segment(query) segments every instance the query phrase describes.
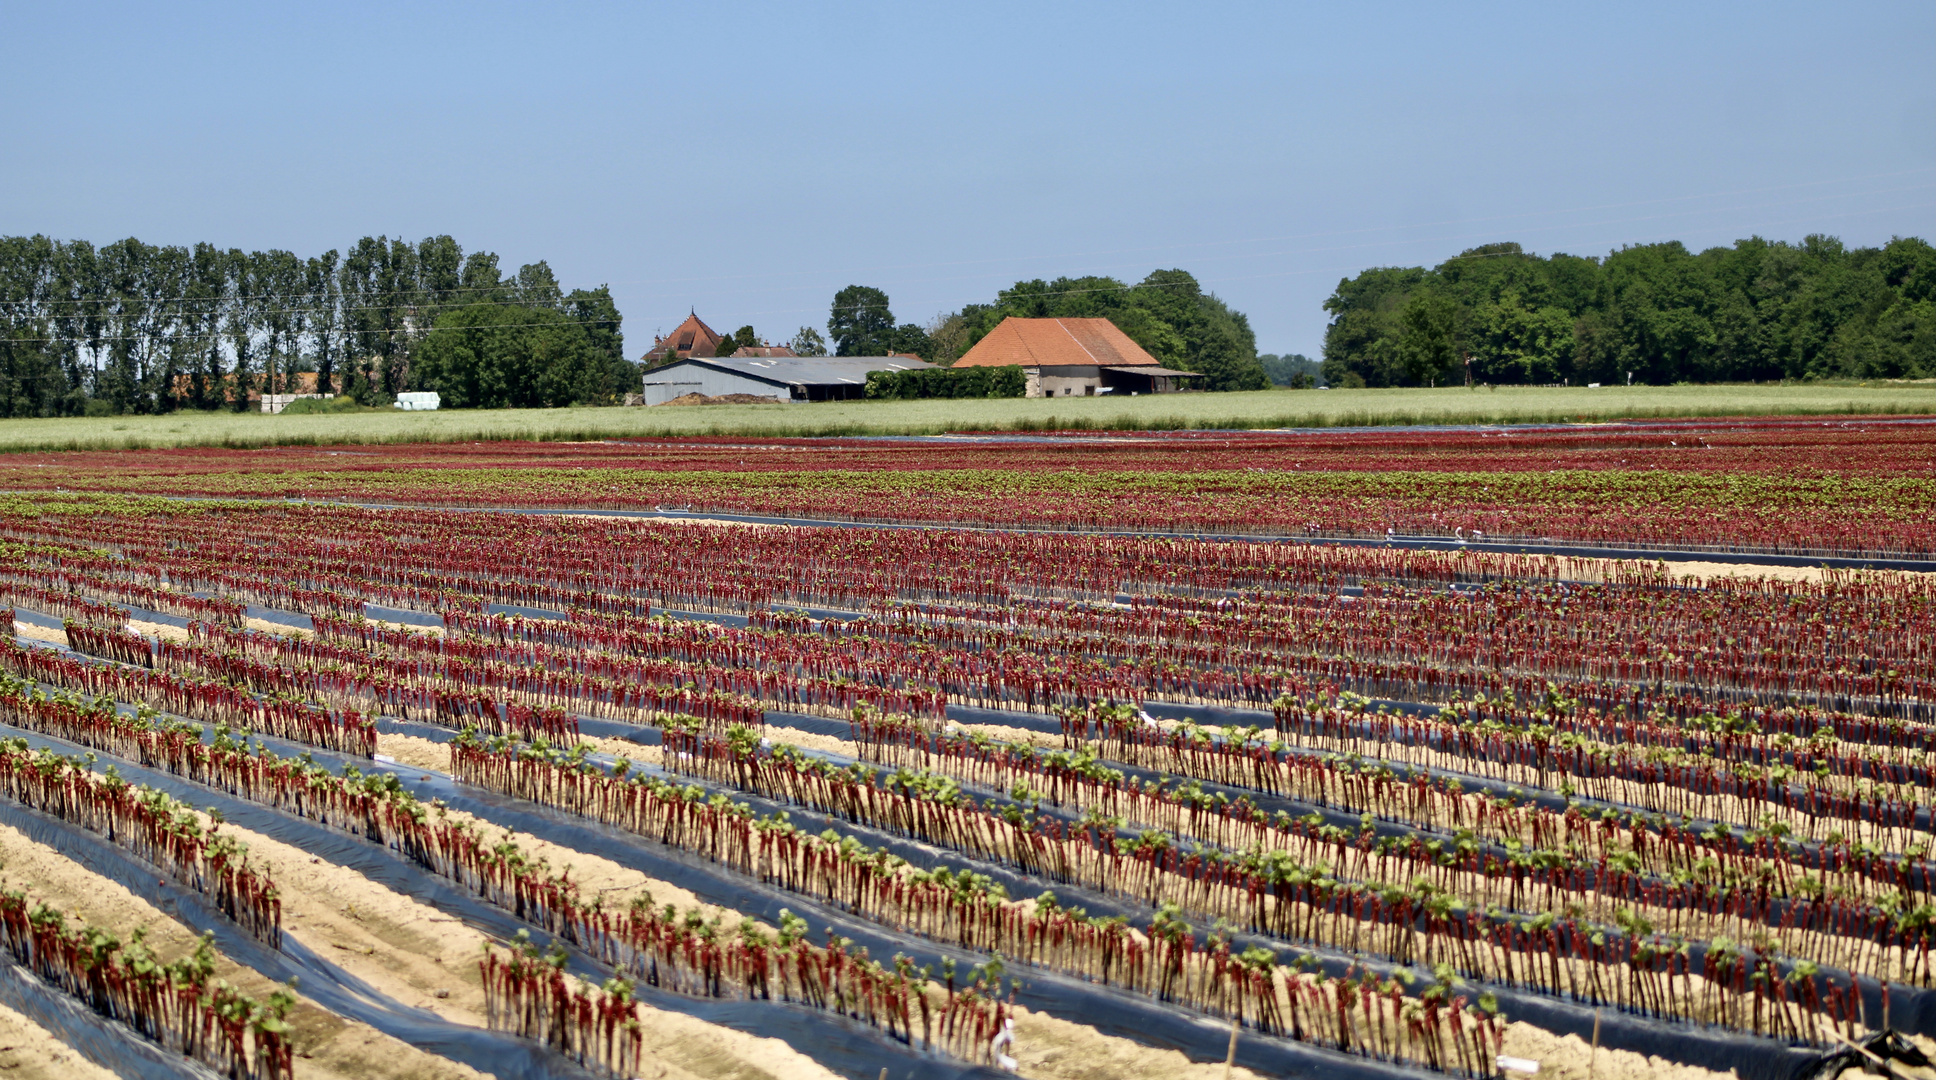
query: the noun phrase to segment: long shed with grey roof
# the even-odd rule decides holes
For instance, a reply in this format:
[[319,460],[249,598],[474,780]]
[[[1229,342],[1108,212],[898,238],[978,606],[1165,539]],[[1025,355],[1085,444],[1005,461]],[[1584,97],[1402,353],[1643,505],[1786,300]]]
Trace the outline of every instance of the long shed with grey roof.
[[863,398],[869,372],[923,369],[935,366],[911,357],[890,357],[723,357],[689,358],[643,373],[643,398],[646,406],[661,404],[689,394],[712,396],[743,394],[773,398],[780,402],[806,402]]

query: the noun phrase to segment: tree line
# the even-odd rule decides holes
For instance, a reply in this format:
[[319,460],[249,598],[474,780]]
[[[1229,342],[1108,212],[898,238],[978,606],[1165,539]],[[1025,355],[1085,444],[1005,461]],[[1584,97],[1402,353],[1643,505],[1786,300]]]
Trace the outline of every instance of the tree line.
[[406,390],[438,390],[452,406],[550,406],[611,401],[635,387],[636,367],[625,360],[618,312],[606,288],[564,292],[543,260],[503,274],[494,253],[464,251],[449,235],[410,241],[366,236],[346,250],[305,257],[283,250],[247,251],[201,243],[190,246],[151,245],[132,238],[101,246],[38,236],[0,238],[0,417],[169,412],[179,409],[247,409],[251,393],[286,392],[314,382],[316,390],[380,406]]
[[1403,386],[1460,384],[1601,384],[1752,381],[1838,377],[1915,378],[1936,376],[1936,249],[1921,239],[1899,238],[1880,248],[1848,248],[1831,236],[1811,235],[1797,244],[1753,238],[1693,254],[1680,241],[1624,247],[1600,259],[1558,253],[1542,258],[1511,242],[1473,248],[1432,268],[1373,268],[1341,281],[1324,307],[1332,316],[1325,338],[1323,375],[1332,386]]
[[[1269,385],[1247,317],[1202,288],[1192,275],[1182,270],[1157,270],[1133,286],[1106,276],[1021,281],[998,293],[993,303],[968,305],[936,316],[926,325],[895,322],[886,292],[869,286],[849,286],[835,295],[827,328],[837,356],[874,356],[904,353],[946,366],[958,359],[1006,318],[1105,317],[1166,367],[1205,374],[1208,390],[1260,390]],[[803,326],[795,341],[818,334]]]

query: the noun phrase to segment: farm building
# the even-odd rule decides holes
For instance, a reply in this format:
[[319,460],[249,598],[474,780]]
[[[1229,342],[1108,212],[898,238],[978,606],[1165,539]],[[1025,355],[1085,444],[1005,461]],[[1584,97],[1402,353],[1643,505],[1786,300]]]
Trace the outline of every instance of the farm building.
[[1155,358],[1105,318],[1030,318],[1008,317],[952,365],[958,367],[1020,365],[1026,373],[1028,397],[1089,396],[1100,394],[1141,394],[1170,392],[1199,385],[1201,374],[1164,368]]
[[928,368],[934,365],[906,357],[733,357],[686,358],[643,374],[644,405],[658,405],[693,393],[711,397],[736,394],[770,397],[780,402],[807,402],[864,398],[868,372]]
[[669,351],[682,359],[696,356],[713,357],[724,337],[705,324],[695,313],[690,313],[688,318],[668,336],[656,337],[651,350],[641,361],[649,363],[664,357]]
[[723,350],[732,357],[790,357],[797,354],[788,346],[763,343],[755,346],[736,346],[732,338],[715,331],[694,313],[689,313],[689,317],[669,335],[656,337],[651,350],[641,359],[642,363],[655,363],[672,356],[681,359],[719,356]]

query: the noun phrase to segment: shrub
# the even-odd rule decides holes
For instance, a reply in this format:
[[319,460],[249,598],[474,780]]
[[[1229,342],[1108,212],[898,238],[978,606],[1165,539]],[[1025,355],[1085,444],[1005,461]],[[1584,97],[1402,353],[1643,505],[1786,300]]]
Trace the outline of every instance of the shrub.
[[352,413],[386,411],[362,405],[353,398],[346,395],[339,395],[331,398],[301,398],[291,402],[283,408],[282,413],[291,415]]
[[1011,365],[999,367],[938,368],[870,372],[865,395],[872,399],[906,400],[932,398],[989,398],[1022,397],[1026,390],[1026,379],[1020,366]]

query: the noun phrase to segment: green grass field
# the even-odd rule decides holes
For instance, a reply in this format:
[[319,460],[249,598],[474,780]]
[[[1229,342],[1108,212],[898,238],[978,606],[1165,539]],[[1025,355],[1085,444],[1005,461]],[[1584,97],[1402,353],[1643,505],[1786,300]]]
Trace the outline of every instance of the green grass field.
[[1936,383],[1879,385],[1775,385],[1576,388],[1292,390],[1113,398],[995,399],[790,405],[368,413],[289,416],[226,413],[0,421],[0,451],[87,450],[182,446],[252,446],[523,439],[553,441],[676,435],[791,436],[922,434],[982,430],[1137,430],[1555,422],[1698,416],[1800,414],[1936,414]]

